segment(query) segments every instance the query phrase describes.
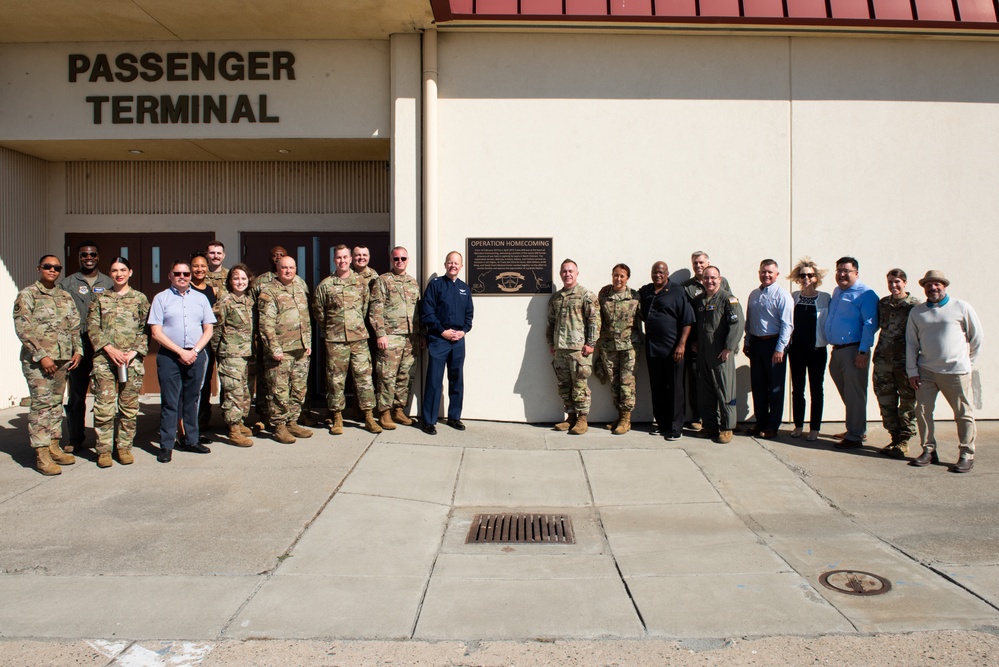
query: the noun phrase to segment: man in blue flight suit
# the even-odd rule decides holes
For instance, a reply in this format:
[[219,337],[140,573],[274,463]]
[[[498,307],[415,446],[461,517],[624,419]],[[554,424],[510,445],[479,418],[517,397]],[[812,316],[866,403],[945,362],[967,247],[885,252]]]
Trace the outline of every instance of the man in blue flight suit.
[[467,284],[457,277],[463,265],[462,255],[455,250],[447,254],[445,265],[445,275],[430,280],[421,302],[421,321],[425,328],[427,338],[428,362],[427,376],[421,409],[422,430],[429,435],[435,435],[441,399],[445,366],[447,370],[449,388],[448,397],[447,424],[458,431],[466,430],[460,418],[463,399],[463,378],[462,373],[465,354],[464,336],[472,328],[473,310],[471,291]]

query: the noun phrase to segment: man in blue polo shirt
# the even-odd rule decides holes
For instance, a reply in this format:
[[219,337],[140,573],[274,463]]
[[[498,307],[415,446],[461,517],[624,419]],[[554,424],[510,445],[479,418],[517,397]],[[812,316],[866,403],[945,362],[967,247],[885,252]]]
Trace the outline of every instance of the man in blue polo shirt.
[[846,411],[846,432],[842,440],[835,445],[839,449],[849,449],[862,447],[867,428],[866,421],[870,353],[878,327],[878,308],[879,298],[873,289],[859,281],[859,263],[855,258],[847,256],[837,260],[835,278],[838,286],[833,293],[825,326],[826,340],[833,346],[829,366],[830,374],[842,398]]
[[425,388],[421,409],[422,430],[429,435],[435,435],[440,406],[444,372],[446,365],[449,385],[449,401],[447,415],[447,425],[462,432],[466,428],[461,419],[463,396],[463,365],[465,354],[464,336],[471,329],[473,316],[471,292],[467,284],[457,277],[463,265],[460,252],[452,251],[447,255],[445,263],[445,275],[436,277],[428,284],[421,303],[421,319],[427,335],[428,364]]
[[191,269],[187,261],[175,260],[170,273],[170,287],[155,296],[150,308],[149,322],[152,338],[162,346],[157,356],[157,372],[161,395],[160,451],[157,458],[160,463],[170,463],[177,431],[178,417],[182,419],[185,427],[185,442],[180,445],[185,450],[197,453],[210,453],[210,448],[199,443],[198,414],[199,401],[207,364],[206,346],[210,342],[216,320],[207,297],[190,287]]

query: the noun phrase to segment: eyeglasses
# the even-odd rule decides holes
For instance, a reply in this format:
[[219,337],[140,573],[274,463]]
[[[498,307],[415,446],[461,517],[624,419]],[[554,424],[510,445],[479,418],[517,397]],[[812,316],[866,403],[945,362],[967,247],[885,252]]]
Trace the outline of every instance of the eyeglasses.
[[42,263],[40,266],[41,269],[46,270],[53,270],[57,272],[61,272],[63,267],[61,265],[48,263]]
[[404,256],[402,257],[392,257],[392,261],[397,262],[407,261],[409,257]]
[[173,274],[174,277],[189,277],[191,276],[191,272],[186,272],[174,271]]
[[840,274],[847,275],[852,273],[856,273],[858,271],[855,269],[837,268],[835,273]]
[[82,258],[97,258],[99,255],[99,253],[95,251],[96,252],[80,252],[79,255]]

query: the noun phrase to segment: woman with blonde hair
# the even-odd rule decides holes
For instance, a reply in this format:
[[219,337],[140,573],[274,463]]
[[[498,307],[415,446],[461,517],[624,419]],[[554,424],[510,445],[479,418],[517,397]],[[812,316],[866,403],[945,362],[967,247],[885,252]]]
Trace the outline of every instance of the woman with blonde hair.
[[823,391],[824,377],[828,356],[824,327],[831,298],[829,293],[817,290],[827,272],[808,257],[802,257],[790,272],[789,279],[799,284],[801,289],[791,293],[794,303],[792,336],[787,349],[790,368],[792,391],[792,414],[794,426],[790,436],[796,438],[802,436],[806,409],[805,386],[807,376],[811,405],[807,441],[817,440],[821,426],[824,400]]

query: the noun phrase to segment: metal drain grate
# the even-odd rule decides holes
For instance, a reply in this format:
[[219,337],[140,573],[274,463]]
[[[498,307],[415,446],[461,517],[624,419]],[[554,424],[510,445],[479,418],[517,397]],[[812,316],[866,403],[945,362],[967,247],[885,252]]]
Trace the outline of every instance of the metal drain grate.
[[571,519],[567,514],[501,513],[499,514],[477,514],[473,518],[465,543],[552,543],[575,544]]
[[833,590],[851,595],[868,596],[881,595],[891,590],[892,586],[889,580],[878,575],[867,572],[848,570],[835,570],[823,574],[818,578],[824,586]]

